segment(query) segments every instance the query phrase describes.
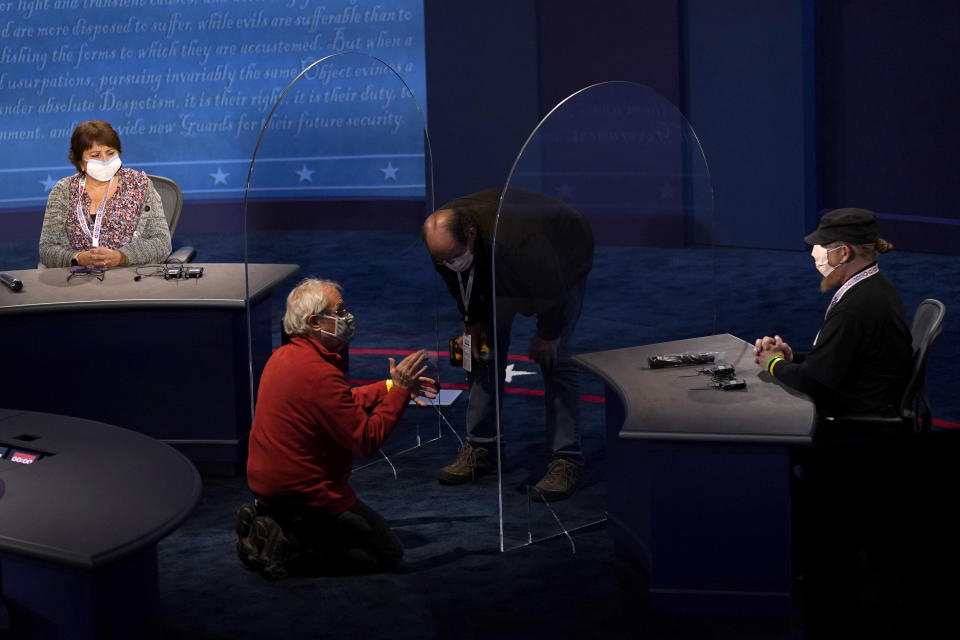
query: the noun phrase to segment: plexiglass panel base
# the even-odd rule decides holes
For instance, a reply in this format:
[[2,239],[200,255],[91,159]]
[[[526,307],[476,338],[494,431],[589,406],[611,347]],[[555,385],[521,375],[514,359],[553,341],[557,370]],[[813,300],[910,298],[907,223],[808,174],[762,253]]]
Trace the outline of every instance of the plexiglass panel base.
[[[712,191],[705,159],[690,125],[671,104],[647,87],[630,83],[614,82],[591,86],[566,98],[539,124],[518,156],[501,194],[491,241],[494,309],[489,320],[495,342],[495,364],[489,377],[497,435],[505,454],[499,472],[501,546],[505,549],[586,526],[605,517],[605,448],[615,444],[616,432],[605,429],[602,384],[578,370],[569,360],[576,354],[707,334],[714,331]],[[680,295],[689,303],[681,314],[672,302]],[[654,332],[652,326],[671,326],[669,336]]]

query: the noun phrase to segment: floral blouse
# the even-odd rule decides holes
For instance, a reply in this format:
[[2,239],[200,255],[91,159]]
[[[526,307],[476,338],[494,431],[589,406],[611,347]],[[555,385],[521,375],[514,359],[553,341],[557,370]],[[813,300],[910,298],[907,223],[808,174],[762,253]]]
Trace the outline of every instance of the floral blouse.
[[[105,205],[101,226],[99,245],[116,250],[127,245],[133,237],[144,201],[149,181],[145,173],[122,168],[116,173],[117,188]],[[76,251],[86,251],[92,248],[92,234],[96,213],[92,208],[92,201],[85,189],[80,195],[80,185],[84,178],[78,173],[70,179],[68,212],[66,224],[67,235],[71,245]],[[82,211],[86,218],[86,232],[81,225],[77,215],[78,195],[82,201]]]

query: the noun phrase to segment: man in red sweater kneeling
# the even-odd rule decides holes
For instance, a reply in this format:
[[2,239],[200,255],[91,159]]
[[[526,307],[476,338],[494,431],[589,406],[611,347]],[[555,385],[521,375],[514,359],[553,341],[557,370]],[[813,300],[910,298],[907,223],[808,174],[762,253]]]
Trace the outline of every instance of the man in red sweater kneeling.
[[436,381],[423,377],[425,352],[417,351],[397,363],[389,357],[389,379],[351,389],[344,373],[343,352],[354,335],[354,318],[345,308],[340,287],[334,282],[310,278],[301,282],[288,296],[283,324],[292,341],[271,355],[261,377],[249,445],[247,480],[256,502],[242,506],[236,514],[237,552],[245,564],[270,580],[284,577],[293,558],[301,555],[322,570],[338,572],[369,572],[393,569],[401,563],[403,547],[382,517],[358,498],[348,483],[354,455],[368,456],[375,453],[397,424],[412,397],[422,405],[420,397],[435,398]]

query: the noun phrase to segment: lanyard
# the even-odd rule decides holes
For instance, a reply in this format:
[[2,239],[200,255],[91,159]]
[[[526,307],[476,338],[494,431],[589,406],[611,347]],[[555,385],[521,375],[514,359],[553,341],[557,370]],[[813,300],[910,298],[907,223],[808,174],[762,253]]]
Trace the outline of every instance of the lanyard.
[[468,315],[469,303],[472,293],[472,288],[474,283],[475,267],[475,263],[470,266],[470,272],[466,288],[465,289],[463,284],[461,274],[457,272],[457,279],[464,308],[464,314]]
[[[860,282],[879,273],[879,268],[877,264],[857,274],[845,282],[835,294],[832,299],[825,314],[825,318],[835,306],[840,301],[847,291]],[[816,346],[819,335],[819,331],[812,345]]]
[[851,278],[835,293],[825,314],[825,318],[841,299],[848,290],[858,283],[865,279],[877,274],[879,270],[878,264],[873,266],[857,274]]
[[82,230],[86,236],[91,237],[93,247],[99,247],[100,231],[106,202],[115,177],[111,177],[106,191],[98,209],[96,214],[93,231],[91,233],[82,209],[82,196],[85,184],[86,175],[79,182],[79,188],[78,199],[76,207],[77,218]]

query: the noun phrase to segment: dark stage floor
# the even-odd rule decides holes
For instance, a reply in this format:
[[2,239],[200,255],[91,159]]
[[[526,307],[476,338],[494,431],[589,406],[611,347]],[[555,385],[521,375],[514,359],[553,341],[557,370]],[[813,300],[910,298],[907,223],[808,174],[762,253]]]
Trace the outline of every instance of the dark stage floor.
[[[206,478],[203,500],[191,519],[159,545],[162,638],[648,638],[652,639],[947,638],[955,635],[943,630],[960,604],[960,594],[954,580],[957,561],[932,550],[952,547],[947,531],[931,533],[928,551],[912,550],[910,569],[893,574],[888,566],[865,566],[858,576],[850,606],[822,617],[798,614],[791,620],[770,620],[757,610],[758,620],[651,618],[644,606],[644,579],[627,563],[616,558],[604,524],[574,532],[571,541],[562,537],[501,553],[498,547],[498,514],[495,476],[462,487],[444,487],[434,480],[435,471],[453,457],[458,442],[448,436],[391,459],[398,473],[396,480],[386,462],[376,462],[354,474],[353,484],[361,498],[385,515],[406,547],[406,567],[397,574],[352,577],[300,576],[272,584],[247,571],[235,556],[231,511],[248,498],[244,478]],[[539,398],[521,397],[512,402],[514,415],[531,417],[530,428],[516,435],[508,449],[507,490],[515,492],[526,476],[540,471],[544,460],[539,448]],[[603,509],[605,492],[599,460],[594,456],[593,483],[567,503],[556,503],[558,514],[569,524],[583,524]],[[409,413],[395,435],[395,447],[410,441],[418,426],[416,411]],[[539,519],[539,532],[551,533],[550,518]],[[462,417],[462,406],[450,409],[451,421]]]
[[[271,584],[246,571],[234,553],[233,511],[248,498],[244,478],[206,478],[202,504],[183,526],[159,545],[162,638],[788,638],[805,636],[801,621],[651,620],[643,606],[643,579],[615,556],[604,524],[579,530],[570,541],[563,536],[501,554],[496,478],[457,488],[443,487],[434,480],[437,469],[453,459],[458,442],[429,410],[411,409],[386,447],[398,475],[380,458],[353,476],[358,495],[386,516],[407,548],[405,570],[399,574],[351,577],[297,577]],[[577,335],[580,353],[727,331],[746,340],[777,332],[799,349],[812,340],[829,299],[819,293],[811,258],[805,252],[737,249],[692,250],[599,246]],[[250,244],[250,260],[300,263],[302,273],[340,280],[359,326],[349,373],[357,381],[385,378],[387,354],[417,348],[437,350],[460,329],[451,298],[441,288],[416,234],[340,230],[321,235],[292,232],[261,234]],[[806,630],[806,637],[953,637],[934,632],[960,604],[960,594],[952,578],[959,563],[941,554],[953,536],[937,530],[921,553],[910,555],[910,571],[895,574],[875,565],[864,566],[855,601],[844,615],[856,631],[839,635]],[[923,297],[937,297],[947,304],[946,323],[930,357],[927,382],[935,416],[945,423],[960,423],[960,396],[953,364],[960,352],[960,258],[895,252],[881,258],[881,269],[899,288],[909,315]],[[505,533],[508,545],[523,543],[528,515],[522,487],[544,471],[542,388],[536,368],[519,358],[513,383],[504,403],[504,428],[509,437],[504,488]],[[605,500],[602,385],[584,375],[583,436],[588,459],[586,487],[574,500],[557,505],[557,516],[569,527],[590,524],[603,515]],[[177,238],[175,245],[193,244],[202,263],[242,260],[243,244],[237,238],[199,234]],[[0,242],[0,263],[6,270],[36,266],[35,243]],[[558,532],[553,516],[538,505],[531,511],[535,539]],[[519,322],[510,353],[523,355],[533,323]],[[462,384],[463,376],[438,358],[435,371],[445,384]],[[465,397],[445,412],[449,421],[463,435]],[[288,286],[274,296],[274,323],[279,345],[279,319]],[[439,433],[445,436],[401,455],[396,454]]]

